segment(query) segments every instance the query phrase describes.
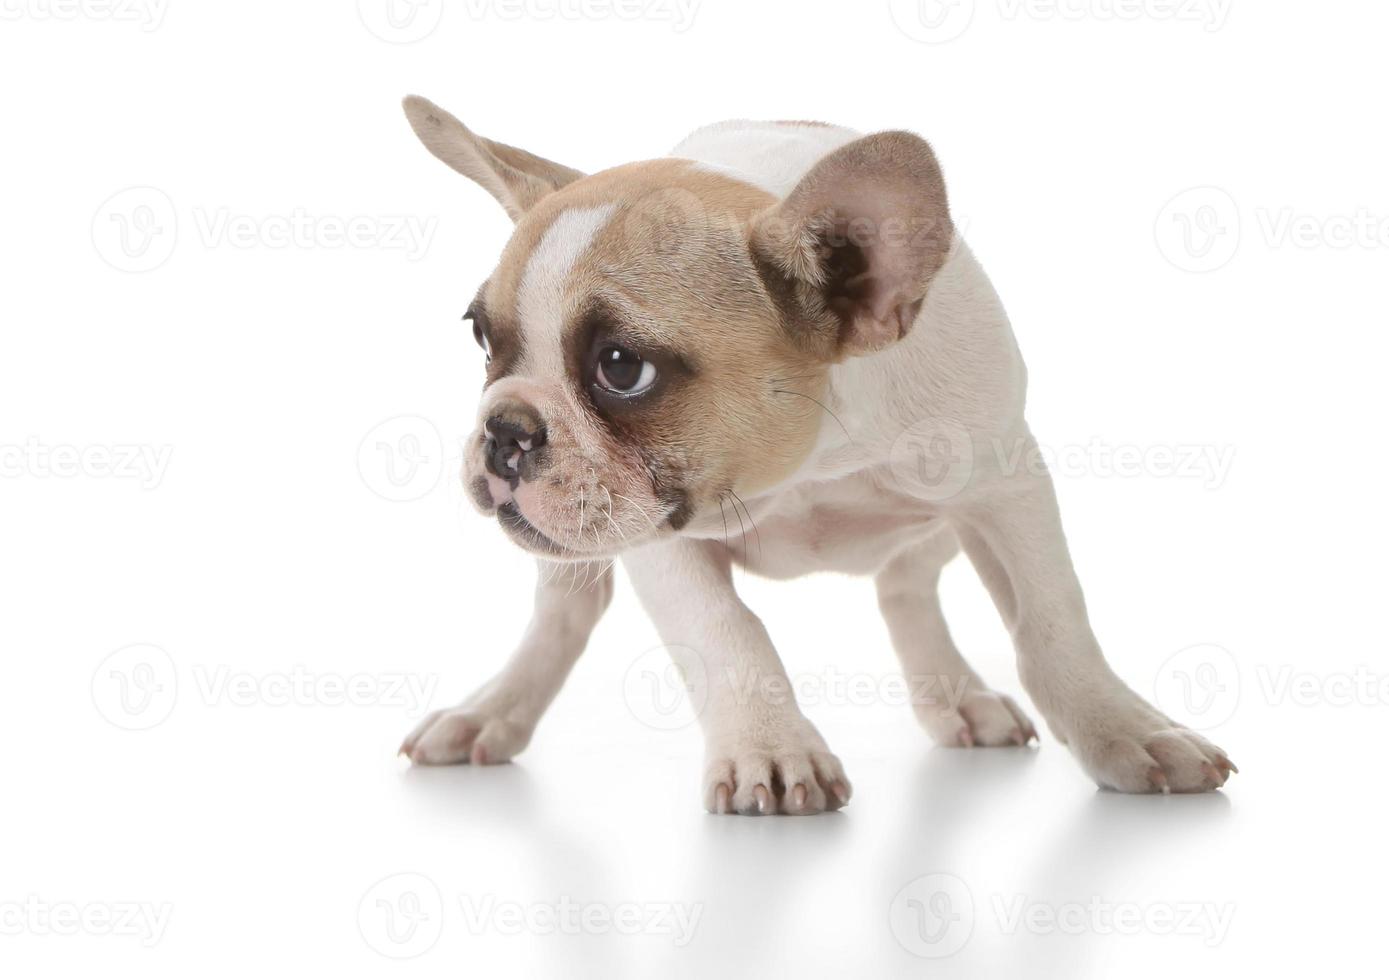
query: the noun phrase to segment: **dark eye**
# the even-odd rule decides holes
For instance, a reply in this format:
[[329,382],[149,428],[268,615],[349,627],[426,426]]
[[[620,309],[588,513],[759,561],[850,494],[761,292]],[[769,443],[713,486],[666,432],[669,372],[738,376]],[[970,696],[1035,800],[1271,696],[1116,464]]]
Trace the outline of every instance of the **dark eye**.
[[490,363],[492,353],[490,341],[485,332],[479,319],[471,315],[466,315],[465,320],[471,323],[473,335],[478,345],[484,352],[486,356],[486,360]]
[[646,390],[655,382],[657,373],[654,365],[629,349],[614,345],[608,345],[599,350],[596,368],[596,379],[599,385],[612,392],[630,395]]

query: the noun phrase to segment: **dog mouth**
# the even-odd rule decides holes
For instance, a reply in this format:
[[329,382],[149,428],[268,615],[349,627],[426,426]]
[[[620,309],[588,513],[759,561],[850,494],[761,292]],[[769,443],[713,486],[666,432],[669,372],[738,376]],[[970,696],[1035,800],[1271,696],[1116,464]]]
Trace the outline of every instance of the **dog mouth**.
[[495,511],[498,521],[505,531],[522,547],[547,556],[558,557],[574,557],[574,552],[556,542],[537,527],[522,514],[515,500],[511,499],[497,506]]
[[[559,561],[580,561],[606,558],[621,551],[623,547],[612,547],[593,552],[579,551],[556,540],[526,517],[513,498],[496,506],[494,512],[499,524],[513,541],[524,550]],[[688,521],[689,507],[682,501],[680,505],[672,507],[659,522],[648,519],[654,534],[644,535],[641,542],[629,541],[624,543],[635,544],[678,531]]]

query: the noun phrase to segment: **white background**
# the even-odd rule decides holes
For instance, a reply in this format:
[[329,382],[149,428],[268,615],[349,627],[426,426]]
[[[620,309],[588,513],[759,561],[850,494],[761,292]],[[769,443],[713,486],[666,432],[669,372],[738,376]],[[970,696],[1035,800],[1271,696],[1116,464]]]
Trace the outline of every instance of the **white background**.
[[[625,20],[608,5],[472,2],[400,7],[394,31],[381,4],[75,2],[2,0],[3,316],[0,346],[0,606],[4,611],[0,969],[8,976],[920,976],[1366,975],[1381,962],[1386,690],[1383,635],[1385,274],[1389,243],[1383,49],[1389,13],[1375,4],[1126,0],[698,3],[688,24],[663,4]],[[515,766],[411,771],[392,753],[423,707],[393,688],[410,679],[438,706],[459,699],[500,665],[528,617],[532,564],[462,500],[455,471],[481,379],[481,358],[458,318],[509,234],[501,208],[418,146],[397,105],[412,90],[444,104],[478,131],[588,170],[663,153],[694,126],[726,117],[805,118],[922,132],[942,158],[959,222],[1007,302],[1031,371],[1030,421],[1055,458],[1070,539],[1101,641],[1129,683],[1224,744],[1243,770],[1221,794],[1138,799],[1097,792],[1053,739],[1032,750],[935,751],[887,686],[896,666],[867,581],[743,582],[857,790],[847,811],[814,819],[710,818],[699,809],[700,739],[637,698],[657,640],[625,585],[530,749]],[[1020,695],[1005,633],[966,563],[948,569],[944,598],[959,645],[992,683]],[[590,923],[567,935],[546,914],[565,900]],[[661,928],[675,908],[699,916],[691,938]],[[133,902],[166,918],[102,925]],[[634,936],[602,924],[613,912],[637,917]],[[846,675],[883,694],[846,697]],[[912,927],[922,900],[940,932]]]

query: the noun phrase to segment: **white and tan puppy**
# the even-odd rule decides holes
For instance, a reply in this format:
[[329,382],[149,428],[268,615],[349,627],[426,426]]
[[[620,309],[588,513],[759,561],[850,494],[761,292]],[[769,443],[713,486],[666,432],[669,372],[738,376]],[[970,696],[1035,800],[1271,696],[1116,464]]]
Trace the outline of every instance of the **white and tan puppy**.
[[498,265],[473,300],[467,316],[489,362],[476,431],[465,447],[464,479],[474,502],[541,560],[534,617],[515,654],[495,678],[458,707],[432,713],[406,738],[401,751],[417,764],[500,763],[522,751],[610,601],[612,556],[620,557],[665,642],[697,651],[706,668],[704,804],[714,812],[811,814],[846,804],[851,788],[840,761],[790,697],[748,697],[747,691],[785,690],[786,674],[765,628],[734,591],[731,564],[775,578],[828,570],[875,576],[881,608],[906,673],[958,694],[915,705],[921,723],[941,745],[1025,745],[1037,733],[1013,699],[986,686],[952,644],[936,598],[939,572],[963,545],[1014,637],[1023,685],[1048,725],[1098,784],[1127,792],[1212,790],[1235,769],[1221,749],[1162,715],[1118,679],[1098,649],[1063,534],[1053,488],[1023,417],[1026,373],[1005,313],[987,278],[951,224],[941,171],[926,141],[904,131],[868,135],[820,124],[731,122],[700,129],[665,158],[587,175],[474,134],[436,105],[412,95],[403,105],[414,131],[433,154],[492,193],[517,223]]

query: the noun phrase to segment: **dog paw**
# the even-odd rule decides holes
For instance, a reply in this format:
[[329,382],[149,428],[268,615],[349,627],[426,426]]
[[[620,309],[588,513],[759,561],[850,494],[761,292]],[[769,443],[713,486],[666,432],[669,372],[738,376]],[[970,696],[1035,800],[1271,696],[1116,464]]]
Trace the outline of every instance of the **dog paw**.
[[1130,793],[1193,793],[1218,790],[1238,769],[1223,750],[1199,734],[1174,723],[1132,695],[1137,703],[1085,723],[1069,725],[1067,742],[1085,770],[1102,787]]
[[983,688],[971,689],[957,705],[921,704],[916,706],[918,719],[938,745],[949,747],[1025,746],[1038,737],[1035,726],[1011,697]]
[[852,789],[841,763],[812,728],[808,734],[779,739],[731,739],[717,742],[710,746],[703,780],[705,808],[712,813],[758,815],[774,814],[807,815],[838,809],[848,803]]
[[434,711],[425,716],[400,746],[399,753],[418,765],[442,765],[464,763],[479,765],[503,763],[509,761],[527,746],[532,732],[531,728],[511,721],[499,714],[477,708],[460,707]]

